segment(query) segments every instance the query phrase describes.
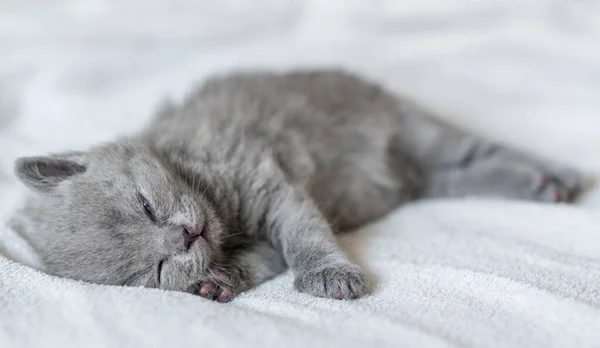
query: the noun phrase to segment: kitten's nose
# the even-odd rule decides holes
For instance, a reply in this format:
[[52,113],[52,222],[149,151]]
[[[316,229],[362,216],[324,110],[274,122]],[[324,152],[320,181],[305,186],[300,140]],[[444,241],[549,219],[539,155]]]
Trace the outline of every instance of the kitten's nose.
[[184,242],[186,249],[189,249],[192,243],[196,240],[203,235],[203,229],[201,228],[193,228],[185,226],[183,228],[183,232]]

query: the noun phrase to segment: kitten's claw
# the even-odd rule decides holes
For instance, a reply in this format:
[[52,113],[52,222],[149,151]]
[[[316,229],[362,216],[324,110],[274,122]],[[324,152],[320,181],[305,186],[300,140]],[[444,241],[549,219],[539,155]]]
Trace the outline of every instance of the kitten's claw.
[[323,297],[337,299],[354,299],[363,296],[367,293],[367,278],[361,270],[357,266],[347,263],[343,264],[329,265],[317,269],[300,272],[297,276],[294,282],[295,287],[300,291],[319,297]]

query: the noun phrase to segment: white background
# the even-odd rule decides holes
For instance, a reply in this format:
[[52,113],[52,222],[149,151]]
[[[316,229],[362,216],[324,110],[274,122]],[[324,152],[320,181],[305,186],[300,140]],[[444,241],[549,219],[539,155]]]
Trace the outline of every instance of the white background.
[[[22,201],[23,191],[11,175],[13,161],[17,156],[84,147],[140,128],[163,97],[180,98],[190,86],[212,72],[244,67],[282,68],[315,65],[341,65],[360,70],[437,111],[445,118],[498,140],[580,168],[595,178],[600,170],[600,0],[379,0],[236,0],[112,0],[98,1],[3,0],[0,4],[0,217],[6,222]],[[35,256],[21,236],[5,225],[0,235],[0,271],[0,345],[7,347],[33,344],[62,347],[92,341],[99,345],[162,346],[166,344],[232,346],[262,344],[322,346],[336,342],[348,346],[438,345],[591,346],[600,341],[595,331],[600,325],[600,215],[600,192],[595,188],[576,208],[505,202],[434,202],[401,210],[383,222],[352,237],[345,244],[350,252],[354,249],[379,281],[373,296],[352,304],[310,299],[292,291],[290,273],[223,307],[186,295],[144,290],[96,287],[49,277],[11,262],[12,258],[35,263]]]

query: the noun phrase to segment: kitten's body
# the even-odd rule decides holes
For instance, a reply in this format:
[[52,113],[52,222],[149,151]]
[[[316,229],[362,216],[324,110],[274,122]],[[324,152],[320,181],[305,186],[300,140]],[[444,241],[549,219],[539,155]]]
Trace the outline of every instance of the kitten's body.
[[[45,227],[59,221],[49,234],[56,240],[43,255],[52,273],[102,283],[143,285],[186,291],[199,291],[202,296],[224,301],[290,267],[296,275],[296,288],[315,295],[338,298],[354,298],[366,293],[366,280],[361,271],[346,259],[335,243],[333,232],[348,230],[377,219],[403,203],[421,197],[483,195],[550,201],[568,200],[580,189],[580,174],[472,136],[433,119],[411,103],[387,92],[380,86],[343,71],[325,70],[281,74],[260,72],[233,74],[210,79],[181,106],[164,108],[148,128],[135,137],[97,148],[89,153],[63,157],[24,159],[16,167],[21,180],[46,193]],[[142,191],[162,215],[152,226],[122,212],[135,200],[115,198],[125,191]],[[206,227],[200,246],[184,251],[164,248],[174,226],[185,226],[185,231]],[[79,236],[81,219],[88,221],[85,228],[98,235],[93,254],[85,244],[91,237]],[[80,197],[91,190],[101,196],[102,205]],[[132,224],[147,235],[134,233],[118,224]],[[85,208],[94,204],[101,214]],[[104,253],[103,262],[98,263],[98,253]],[[53,185],[47,189],[48,176]],[[154,228],[158,237],[148,233]]]

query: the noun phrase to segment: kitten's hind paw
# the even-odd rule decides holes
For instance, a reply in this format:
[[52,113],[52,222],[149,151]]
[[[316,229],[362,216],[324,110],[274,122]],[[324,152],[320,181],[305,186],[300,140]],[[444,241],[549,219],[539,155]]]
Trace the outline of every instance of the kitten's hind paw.
[[572,202],[578,198],[583,189],[583,176],[576,171],[566,170],[554,172],[544,173],[538,174],[536,179],[537,187],[535,191],[535,197],[537,200],[554,202]]
[[298,273],[294,282],[295,287],[300,291],[316,296],[337,299],[354,299],[364,296],[367,292],[367,276],[356,266],[349,263],[335,264],[327,265],[314,269],[305,270]]

